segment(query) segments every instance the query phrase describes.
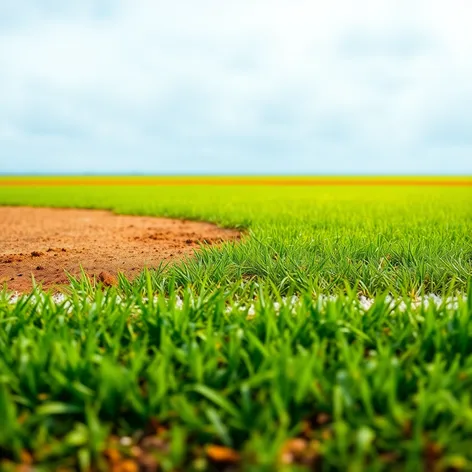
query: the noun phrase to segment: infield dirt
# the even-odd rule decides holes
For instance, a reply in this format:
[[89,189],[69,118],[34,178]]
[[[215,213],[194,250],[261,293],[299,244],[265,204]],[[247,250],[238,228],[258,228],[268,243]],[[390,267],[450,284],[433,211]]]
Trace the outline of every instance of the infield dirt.
[[240,238],[240,233],[234,230],[224,229],[209,223],[151,217],[116,215],[108,211],[94,210],[17,207],[0,207],[0,288],[5,285],[10,290],[25,292],[32,288],[32,273],[37,283],[47,290],[68,283],[66,272],[78,277],[81,266],[89,276],[94,276],[106,285],[113,284],[119,271],[131,279],[136,276],[146,267],[156,267],[162,262],[178,260],[191,255],[203,244],[215,244]]

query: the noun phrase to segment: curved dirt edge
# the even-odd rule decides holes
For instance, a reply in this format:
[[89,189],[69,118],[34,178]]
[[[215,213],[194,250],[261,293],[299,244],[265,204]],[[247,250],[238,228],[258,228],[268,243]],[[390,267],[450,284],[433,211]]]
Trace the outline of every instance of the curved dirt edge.
[[44,290],[55,289],[68,283],[66,272],[79,277],[81,265],[88,275],[96,277],[106,285],[114,285],[118,272],[133,280],[145,267],[152,268],[161,264],[180,260],[193,254],[202,245],[211,245],[240,240],[242,232],[236,230],[222,228],[212,223],[156,217],[121,215],[109,210],[97,210],[12,206],[0,206],[0,288],[6,286],[9,291],[26,292],[32,289],[31,273]]

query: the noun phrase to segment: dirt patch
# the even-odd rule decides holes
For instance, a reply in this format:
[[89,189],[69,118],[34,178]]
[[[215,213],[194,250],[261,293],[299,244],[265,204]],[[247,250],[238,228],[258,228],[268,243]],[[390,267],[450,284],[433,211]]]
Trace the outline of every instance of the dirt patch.
[[178,260],[191,255],[203,244],[213,244],[241,238],[237,230],[223,229],[209,223],[148,217],[116,215],[111,212],[98,210],[60,209],[20,207],[0,207],[0,287],[6,284],[9,290],[28,291],[32,288],[31,273],[45,289],[55,288],[68,282],[65,271],[75,275],[80,275],[80,265],[90,275],[108,285],[115,283],[117,274],[121,272],[131,279],[140,273],[144,267],[156,267],[162,262]]

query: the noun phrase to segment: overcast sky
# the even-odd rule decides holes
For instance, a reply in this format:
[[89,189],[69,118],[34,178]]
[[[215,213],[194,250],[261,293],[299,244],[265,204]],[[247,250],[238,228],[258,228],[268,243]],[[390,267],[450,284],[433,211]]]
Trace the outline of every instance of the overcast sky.
[[33,172],[252,173],[397,173],[472,174],[472,2],[468,0],[141,0],[0,0],[0,173]]

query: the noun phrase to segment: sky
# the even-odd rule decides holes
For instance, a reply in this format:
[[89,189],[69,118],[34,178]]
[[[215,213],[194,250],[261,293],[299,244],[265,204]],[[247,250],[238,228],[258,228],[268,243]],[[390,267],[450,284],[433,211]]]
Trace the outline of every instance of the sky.
[[66,2],[62,0],[0,0],[0,173],[299,174],[472,174],[472,2],[468,0],[240,0],[86,0]]

